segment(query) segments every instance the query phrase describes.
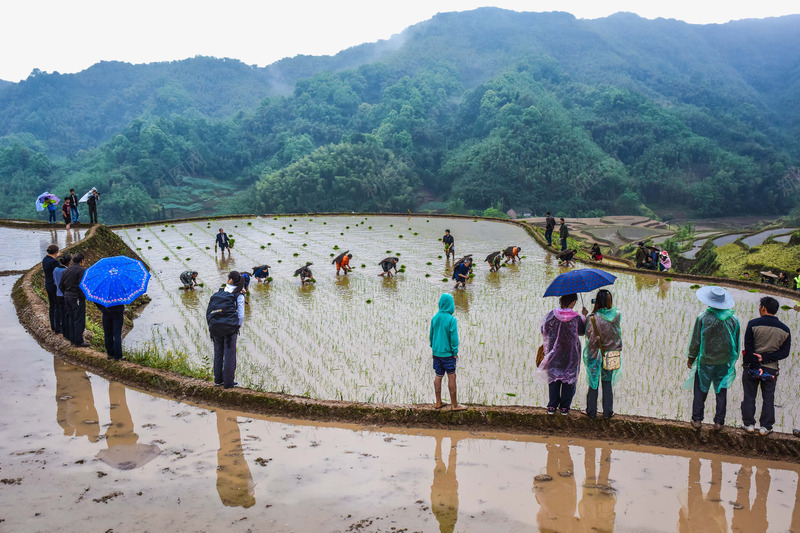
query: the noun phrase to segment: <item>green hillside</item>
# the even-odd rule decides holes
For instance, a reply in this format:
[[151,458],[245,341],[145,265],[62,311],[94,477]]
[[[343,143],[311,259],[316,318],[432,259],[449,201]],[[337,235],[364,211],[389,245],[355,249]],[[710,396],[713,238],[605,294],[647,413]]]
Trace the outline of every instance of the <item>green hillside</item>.
[[578,20],[564,13],[518,13],[486,7],[472,12],[441,14],[386,41],[362,45],[328,58],[300,56],[258,70],[236,61],[205,58],[149,65],[100,64],[77,75],[36,74],[23,83],[0,86],[0,184],[9,201],[8,216],[32,217],[32,193],[99,187],[105,222],[133,221],[159,217],[254,211],[443,209],[460,212],[525,205],[540,214],[548,209],[568,216],[668,212],[705,216],[788,213],[798,205],[798,191],[782,181],[789,167],[800,165],[800,67],[800,16],[703,26],[620,14],[597,20]]

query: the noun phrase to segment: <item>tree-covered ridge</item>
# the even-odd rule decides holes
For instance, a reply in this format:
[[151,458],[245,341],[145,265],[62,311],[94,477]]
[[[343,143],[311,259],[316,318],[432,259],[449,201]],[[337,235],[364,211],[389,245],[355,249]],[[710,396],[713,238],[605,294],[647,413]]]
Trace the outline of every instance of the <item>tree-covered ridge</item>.
[[[188,108],[177,104],[130,119],[101,145],[63,159],[47,157],[50,141],[21,132],[0,142],[0,187],[10,201],[9,216],[32,216],[30,196],[48,188],[61,195],[69,189],[100,189],[105,222],[133,221],[163,216],[233,212],[441,208],[464,211],[523,206],[540,213],[547,209],[570,215],[671,212],[710,216],[747,213],[786,213],[798,204],[798,193],[781,181],[790,166],[797,166],[799,147],[792,136],[800,121],[798,90],[800,51],[798,31],[800,16],[706,27],[620,15],[594,21],[577,20],[566,14],[535,14],[483,9],[474,12],[442,15],[405,31],[395,40],[357,47],[332,58],[303,58],[274,65],[269,76],[285,80],[321,68],[321,72],[293,83],[291,93],[260,98],[257,106],[240,106],[235,98],[212,98],[209,94],[253,96],[231,77],[207,80],[207,94],[194,95]],[[780,87],[760,83],[763,66],[750,64],[741,57],[750,48],[763,64],[774,66],[777,60],[760,47],[761,37],[788,66],[782,73],[762,72]],[[232,61],[229,73],[259,71]],[[341,67],[366,62],[334,73],[323,66]],[[763,36],[773,22],[778,36]],[[35,182],[36,192],[24,191]]]

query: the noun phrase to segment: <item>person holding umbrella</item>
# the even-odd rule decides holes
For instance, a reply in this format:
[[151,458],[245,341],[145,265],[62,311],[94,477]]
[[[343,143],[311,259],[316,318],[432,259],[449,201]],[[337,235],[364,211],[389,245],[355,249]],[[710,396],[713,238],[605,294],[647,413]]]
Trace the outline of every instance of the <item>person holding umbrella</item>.
[[88,208],[90,220],[90,224],[94,223],[98,223],[97,212],[97,204],[99,200],[99,194],[97,190],[93,187],[80,201],[86,201]]
[[723,428],[727,409],[727,391],[735,379],[736,371],[735,366],[740,350],[740,323],[734,312],[734,299],[728,291],[719,286],[706,286],[698,290],[696,294],[699,301],[709,307],[696,318],[687,353],[687,365],[692,371],[684,386],[685,389],[693,389],[692,426],[699,430],[702,426],[706,401],[709,391],[713,386],[716,396],[716,407],[713,430],[718,431]]
[[573,310],[579,297],[575,293],[559,296],[559,307],[548,313],[542,323],[541,328],[545,356],[536,372],[547,380],[549,388],[548,414],[554,414],[558,408],[562,415],[568,415],[574,395],[581,362],[581,344],[580,337],[585,334],[587,309],[583,308],[580,314]]
[[544,297],[559,296],[559,307],[548,313],[542,322],[541,329],[543,343],[540,349],[544,354],[535,374],[538,378],[548,382],[549,390],[548,414],[554,414],[558,408],[562,415],[568,415],[574,395],[581,362],[581,346],[580,337],[585,334],[588,311],[584,306],[580,314],[574,310],[578,298],[577,293],[588,292],[614,283],[616,277],[601,270],[588,268],[571,271],[557,276],[544,293]]
[[[102,314],[102,324],[107,358],[119,361],[122,357],[122,332],[124,321],[124,307],[146,292],[150,275],[143,263],[135,259],[124,256],[115,256],[101,259],[85,271],[80,287],[87,300],[94,302]],[[63,276],[67,277],[68,269]]]

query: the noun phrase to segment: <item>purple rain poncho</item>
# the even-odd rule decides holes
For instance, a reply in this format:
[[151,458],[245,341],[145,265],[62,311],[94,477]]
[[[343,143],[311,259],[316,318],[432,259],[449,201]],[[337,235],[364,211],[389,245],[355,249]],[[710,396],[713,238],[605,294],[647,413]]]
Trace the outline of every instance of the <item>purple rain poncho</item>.
[[[618,382],[620,369],[609,371],[603,369],[602,358],[598,339],[594,332],[594,328],[591,319],[586,319],[586,341],[583,353],[583,360],[586,371],[586,381],[590,388],[597,389],[601,381],[609,381],[614,385]],[[622,350],[621,325],[621,318],[617,308],[599,309],[595,315],[595,321],[603,341],[603,347],[605,351]]]
[[574,384],[577,380],[580,368],[581,356],[581,346],[580,337],[585,333],[585,318],[570,308],[558,308],[548,313],[541,326],[545,356],[535,373],[536,378],[549,382],[560,381],[569,384]]
[[736,374],[735,364],[738,358],[740,349],[740,324],[732,309],[722,310],[709,307],[697,317],[687,352],[687,357],[694,360],[690,375],[684,385],[685,389],[689,390],[693,389],[695,374],[699,380],[700,391],[708,392],[713,384],[716,393],[731,386]]

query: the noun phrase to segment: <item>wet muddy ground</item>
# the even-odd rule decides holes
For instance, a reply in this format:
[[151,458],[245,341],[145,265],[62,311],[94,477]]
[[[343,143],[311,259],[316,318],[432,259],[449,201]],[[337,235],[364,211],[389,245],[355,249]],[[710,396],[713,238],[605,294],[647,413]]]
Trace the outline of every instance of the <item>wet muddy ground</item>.
[[[38,346],[14,320],[0,322],[0,336],[8,349],[0,360],[0,435],[0,531],[341,531],[671,531],[800,531],[800,466],[594,441],[470,432],[339,426],[251,416],[233,411],[208,409],[142,393],[60,361]],[[0,277],[0,314],[15,316],[9,296],[13,278]]]

